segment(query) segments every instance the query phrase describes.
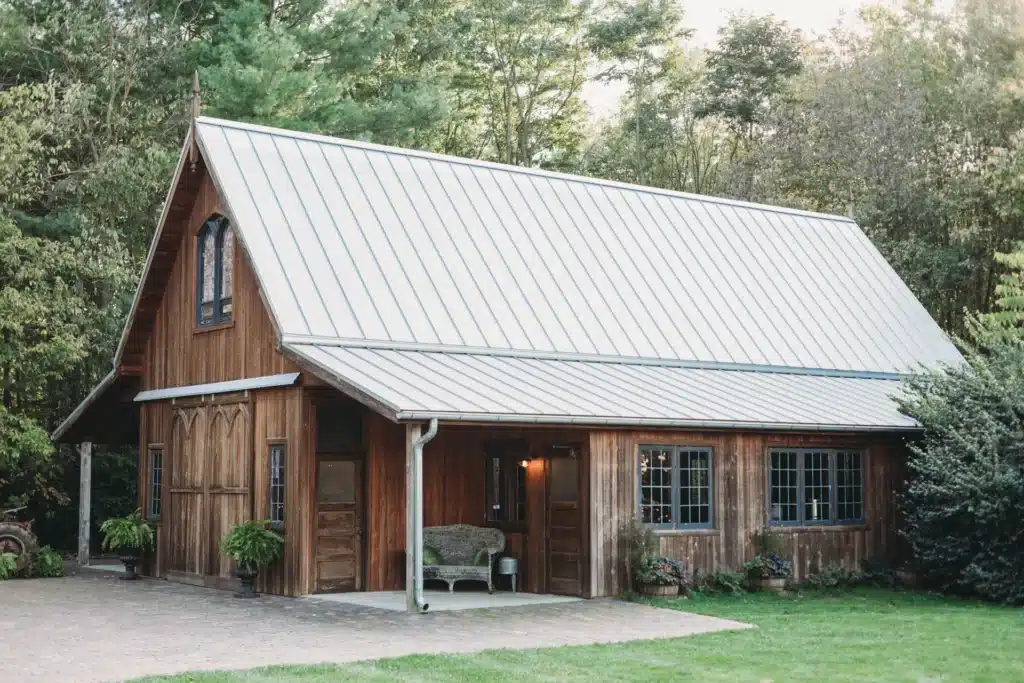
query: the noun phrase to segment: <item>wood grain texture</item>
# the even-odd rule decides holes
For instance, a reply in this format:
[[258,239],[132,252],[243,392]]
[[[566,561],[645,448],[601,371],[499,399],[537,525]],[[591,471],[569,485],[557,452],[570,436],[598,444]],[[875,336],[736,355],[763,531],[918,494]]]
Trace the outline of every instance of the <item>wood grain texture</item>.
[[768,449],[776,447],[856,448],[866,451],[865,525],[785,528],[778,529],[794,563],[795,576],[798,580],[822,568],[836,566],[856,568],[866,559],[894,560],[903,552],[898,542],[896,497],[905,478],[905,450],[897,436],[819,433],[689,432],[612,431],[604,430],[590,433],[590,537],[591,549],[590,574],[595,597],[616,595],[628,589],[627,552],[620,530],[635,516],[637,455],[639,444],[703,446],[713,448],[713,529],[660,532],[661,552],[686,561],[690,568],[708,572],[725,569],[736,570],[756,553],[751,536],[767,522]]
[[[176,230],[179,242],[173,253],[163,257],[173,260],[158,309],[153,314],[144,348],[143,371],[143,389],[147,390],[293,372],[299,370],[276,351],[276,335],[261,298],[258,286],[240,241],[236,238],[233,263],[233,320],[230,325],[208,330],[196,330],[195,321],[196,246],[197,234],[209,216],[223,211],[217,191],[209,175],[204,171],[196,170],[202,174],[188,218]],[[143,335],[140,328],[132,335]]]
[[[473,427],[442,425],[438,434],[424,449],[424,526],[455,524],[486,525],[485,468],[485,442],[492,440],[525,439],[532,458],[527,471],[527,523],[525,529],[513,532],[506,545],[520,560],[520,589],[529,592],[544,592],[547,587],[547,468],[545,459],[553,443],[587,443],[586,432],[562,430]],[[366,413],[367,470],[367,557],[366,590],[401,590],[404,586],[405,509],[405,428],[373,413]]]

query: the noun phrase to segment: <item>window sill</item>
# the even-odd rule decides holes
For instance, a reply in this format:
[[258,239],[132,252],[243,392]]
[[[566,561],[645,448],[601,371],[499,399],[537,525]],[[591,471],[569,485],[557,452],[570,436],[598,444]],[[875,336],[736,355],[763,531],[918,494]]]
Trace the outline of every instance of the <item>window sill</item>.
[[664,536],[670,537],[673,536],[719,536],[721,533],[719,529],[711,528],[684,528],[682,529],[654,529],[654,534],[659,537]]
[[828,533],[870,530],[870,524],[864,522],[862,523],[838,524],[828,524],[808,525],[792,526],[774,525],[767,527],[773,532],[783,534],[806,533]]
[[234,327],[236,321],[230,321],[213,325],[198,327],[194,327],[193,334],[200,334],[228,329]]

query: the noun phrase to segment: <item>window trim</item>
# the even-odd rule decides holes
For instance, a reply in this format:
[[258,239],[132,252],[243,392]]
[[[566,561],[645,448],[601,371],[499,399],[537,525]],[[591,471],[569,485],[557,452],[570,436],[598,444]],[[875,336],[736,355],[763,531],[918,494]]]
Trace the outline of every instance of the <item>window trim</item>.
[[[164,472],[165,468],[164,457],[166,450],[163,443],[153,443],[147,445],[146,490],[146,519],[160,523],[163,503],[164,479]],[[160,454],[160,473],[159,490],[160,494],[158,498],[153,495],[156,489],[154,478],[155,470],[153,466],[155,452]],[[153,504],[155,500],[159,500],[160,512],[153,513]]]
[[[830,527],[853,527],[866,525],[868,519],[867,477],[869,452],[867,448],[854,446],[848,447],[799,447],[771,446],[766,450],[765,465],[765,513],[767,525],[779,529]],[[797,454],[797,519],[793,521],[773,521],[772,516],[772,454],[776,452],[789,452]],[[829,500],[830,518],[826,520],[806,520],[805,501],[805,483],[804,456],[808,453],[827,453],[829,460]],[[861,490],[861,518],[843,519],[838,518],[837,455],[842,452],[855,452],[860,454]]]
[[[278,531],[283,530],[288,518],[286,513],[287,507],[287,485],[288,481],[287,472],[288,454],[287,439],[272,439],[266,441],[267,493],[267,518],[269,522],[269,527]],[[273,520],[273,485],[274,487],[272,450],[279,447],[282,451],[283,466],[282,477],[282,499],[281,508],[283,520]]]
[[[661,531],[701,531],[714,530],[716,521],[715,510],[715,462],[714,448],[710,446],[698,446],[682,444],[666,444],[644,443],[637,446],[635,457],[634,493],[635,497],[634,515],[637,520],[646,527]],[[672,507],[673,519],[679,520],[681,507],[679,491],[680,479],[679,455],[681,451],[702,452],[708,454],[708,521],[704,523],[643,523],[642,518],[642,474],[640,470],[642,453],[644,449],[663,449],[672,451],[671,475]]]
[[[196,272],[194,293],[195,299],[195,331],[210,331],[231,326],[234,322],[233,292],[227,297],[223,296],[224,252],[224,237],[228,229],[234,229],[227,217],[220,214],[214,214],[205,220],[196,235],[195,244],[195,268]],[[205,267],[205,260],[203,250],[204,242],[212,231],[214,238],[214,248],[213,299],[209,303],[214,307],[210,321],[204,321],[202,316],[203,298],[203,279]],[[232,306],[231,314],[223,315],[224,302],[231,302]],[[233,270],[233,262],[228,266]],[[232,255],[236,252],[233,247]]]

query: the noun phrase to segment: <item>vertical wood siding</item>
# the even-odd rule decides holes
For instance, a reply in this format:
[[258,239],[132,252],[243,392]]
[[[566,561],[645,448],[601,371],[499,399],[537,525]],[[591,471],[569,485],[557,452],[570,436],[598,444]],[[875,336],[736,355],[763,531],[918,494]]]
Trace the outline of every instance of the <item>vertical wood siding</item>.
[[231,380],[297,371],[295,365],[276,352],[276,338],[271,321],[264,307],[257,284],[236,232],[236,245],[233,251],[233,321],[228,326],[198,331],[195,324],[196,242],[198,232],[210,215],[223,211],[216,189],[209,175],[201,171],[204,175],[176,254],[168,254],[165,258],[174,258],[174,264],[145,348],[143,386],[145,390]]
[[774,447],[843,447],[863,449],[867,454],[865,488],[865,525],[787,528],[778,529],[793,561],[797,580],[824,567],[841,566],[853,569],[869,558],[893,560],[898,556],[896,496],[905,478],[905,453],[898,438],[885,435],[737,433],[621,431],[592,431],[590,436],[591,550],[590,572],[594,595],[615,595],[627,589],[626,549],[620,531],[635,516],[637,452],[640,444],[707,446],[713,448],[713,529],[660,532],[661,552],[686,561],[690,568],[706,572],[738,569],[755,554],[751,536],[767,522],[767,451]]
[[[145,568],[154,576],[166,576],[174,557],[189,569],[230,582],[231,565],[219,554],[219,538],[238,520],[268,518],[268,441],[279,440],[287,445],[285,553],[282,561],[259,577],[259,589],[269,593],[296,595],[311,592],[312,579],[313,499],[314,464],[309,426],[311,409],[300,387],[251,392],[241,417],[225,409],[223,397],[198,403],[185,400],[147,403],[141,406],[139,504],[144,510],[148,504],[149,445],[164,444],[164,484],[163,515],[157,526],[157,551]],[[298,371],[296,366],[277,352],[275,333],[237,232],[233,260],[233,321],[227,325],[198,331],[195,324],[196,237],[207,217],[224,211],[210,175],[199,165],[191,209],[177,213],[188,218],[164,229],[182,235],[176,247],[155,257],[173,263],[144,347],[142,388],[147,390],[223,381]],[[188,436],[202,442],[187,449],[195,454],[195,462],[185,462],[172,446],[174,439],[174,413],[187,404],[200,430]],[[192,488],[202,489],[203,494],[169,492],[175,466]]]
[[[486,525],[485,477],[486,473],[485,442],[497,439],[525,439],[534,458],[527,468],[527,524],[525,530],[507,533],[506,548],[520,560],[520,589],[530,592],[544,592],[546,588],[546,557],[547,473],[544,457],[550,444],[578,442],[586,452],[587,432],[575,431],[478,428],[442,425],[437,437],[424,448],[424,526],[455,524]],[[405,426],[392,423],[377,415],[367,413],[367,590],[398,590],[404,586],[405,506]]]

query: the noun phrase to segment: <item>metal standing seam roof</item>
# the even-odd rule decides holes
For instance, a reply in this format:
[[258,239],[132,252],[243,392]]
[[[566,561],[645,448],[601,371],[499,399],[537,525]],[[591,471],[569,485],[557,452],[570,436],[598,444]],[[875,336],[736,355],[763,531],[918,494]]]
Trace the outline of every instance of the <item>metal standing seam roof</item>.
[[205,118],[195,123],[195,135],[259,282],[282,348],[344,389],[372,398],[399,420],[436,416],[631,424],[736,424],[903,428],[911,425],[890,400],[899,374],[961,361],[946,336],[854,222],[846,218],[665,191]]
[[603,425],[649,425],[700,428],[742,427],[784,429],[904,430],[918,427],[914,420],[899,413],[890,397],[900,392],[900,381],[852,377],[705,369],[625,363],[578,361],[470,354],[338,347],[308,344],[289,344],[286,349],[324,376],[340,378],[397,420],[439,419],[487,422],[501,421]]

